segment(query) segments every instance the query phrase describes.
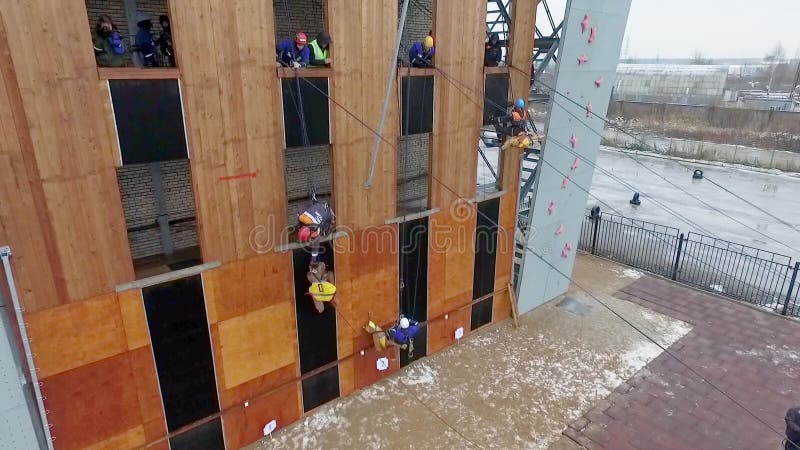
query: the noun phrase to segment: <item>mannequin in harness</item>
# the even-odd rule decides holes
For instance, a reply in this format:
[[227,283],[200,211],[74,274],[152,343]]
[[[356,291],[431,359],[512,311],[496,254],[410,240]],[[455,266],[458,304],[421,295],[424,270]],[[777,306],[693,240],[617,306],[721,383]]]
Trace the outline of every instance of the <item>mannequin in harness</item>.
[[307,279],[310,285],[308,293],[312,298],[316,309],[318,313],[324,312],[325,303],[330,302],[334,307],[338,306],[335,299],[336,289],[334,282],[334,275],[332,271],[328,271],[325,262],[319,260],[319,249],[312,249],[312,258],[307,275]]
[[298,234],[299,242],[311,244],[311,259],[307,275],[307,279],[310,284],[308,294],[312,297],[317,312],[321,314],[324,310],[324,303],[329,302],[335,307],[336,303],[334,298],[336,291],[333,272],[327,270],[326,264],[320,259],[320,254],[323,250],[318,241],[332,232],[335,215],[327,202],[319,201],[312,192],[311,202],[298,212],[298,222],[300,227]]
[[366,332],[372,335],[374,344],[376,351],[381,351],[391,346],[396,346],[402,349],[408,349],[409,353],[413,355],[413,339],[418,333],[422,329],[422,325],[417,322],[401,316],[397,323],[385,331],[371,320],[368,323],[364,328]]

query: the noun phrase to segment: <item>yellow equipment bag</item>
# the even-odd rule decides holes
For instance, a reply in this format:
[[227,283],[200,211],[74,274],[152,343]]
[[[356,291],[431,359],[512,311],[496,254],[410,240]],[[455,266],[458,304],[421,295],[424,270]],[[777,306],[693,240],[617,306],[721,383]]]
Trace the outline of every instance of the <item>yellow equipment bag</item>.
[[310,285],[309,292],[313,299],[322,302],[327,302],[332,300],[336,293],[336,286],[329,282],[315,282]]

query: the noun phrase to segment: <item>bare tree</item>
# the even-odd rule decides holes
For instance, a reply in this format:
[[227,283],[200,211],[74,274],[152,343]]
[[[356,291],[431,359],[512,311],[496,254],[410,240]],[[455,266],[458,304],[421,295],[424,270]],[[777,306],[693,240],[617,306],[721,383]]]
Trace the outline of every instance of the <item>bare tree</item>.
[[709,58],[705,58],[705,57],[701,50],[698,49],[693,52],[692,58],[690,63],[694,65],[713,65],[713,59]]
[[786,51],[780,42],[779,42],[768,52],[765,55],[764,59],[765,61],[778,63],[786,59]]

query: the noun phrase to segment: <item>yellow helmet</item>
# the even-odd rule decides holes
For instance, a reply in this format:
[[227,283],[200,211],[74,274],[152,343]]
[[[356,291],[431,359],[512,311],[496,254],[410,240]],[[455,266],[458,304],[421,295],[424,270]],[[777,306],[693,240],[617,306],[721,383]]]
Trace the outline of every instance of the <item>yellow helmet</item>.
[[426,36],[423,43],[424,47],[428,49],[434,47],[434,40],[432,36]]

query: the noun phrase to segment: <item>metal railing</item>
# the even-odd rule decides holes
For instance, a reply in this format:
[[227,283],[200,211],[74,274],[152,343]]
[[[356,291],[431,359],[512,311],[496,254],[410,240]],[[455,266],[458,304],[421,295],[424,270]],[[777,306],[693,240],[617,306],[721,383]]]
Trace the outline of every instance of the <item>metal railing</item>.
[[800,262],[793,263],[791,257],[692,232],[684,234],[676,228],[605,213],[600,213],[594,216],[586,215],[583,220],[580,234],[579,249],[603,257],[686,284],[724,296],[750,303],[779,314],[800,317],[800,281],[798,277]]

